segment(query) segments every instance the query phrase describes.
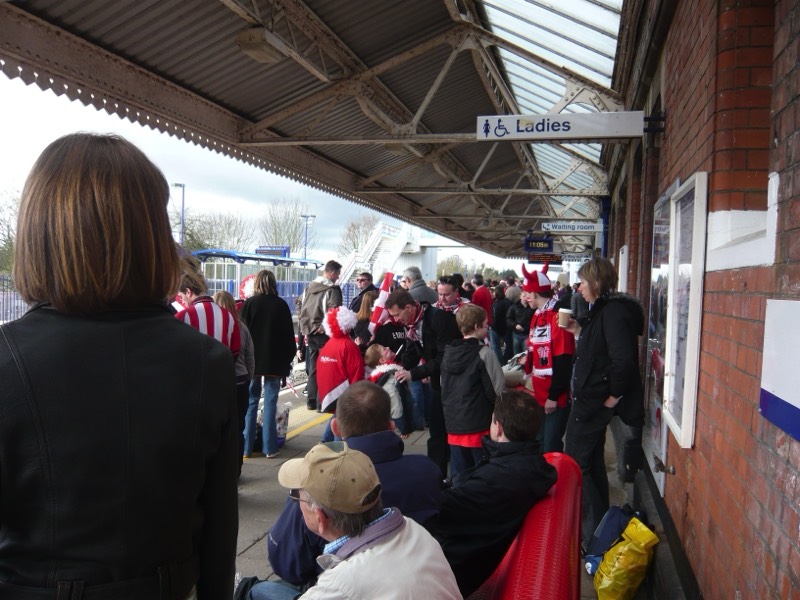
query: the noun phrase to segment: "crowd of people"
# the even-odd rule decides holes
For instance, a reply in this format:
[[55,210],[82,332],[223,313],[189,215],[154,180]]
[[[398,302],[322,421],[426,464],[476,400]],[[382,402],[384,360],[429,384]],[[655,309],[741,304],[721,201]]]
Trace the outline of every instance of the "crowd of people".
[[[389,295],[381,298],[369,272],[356,275],[358,295],[344,307],[339,263],[331,259],[297,301],[298,339],[289,306],[278,294],[274,272],[263,270],[254,277],[253,294],[239,306],[227,291],[211,295],[196,262],[173,244],[167,212],[168,186],[161,172],[132,144],[115,136],[72,134],[52,143],[37,161],[22,193],[14,266],[16,286],[32,307],[22,318],[0,327],[0,474],[0,598],[91,598],[197,600],[229,598],[233,589],[237,528],[237,476],[253,453],[258,405],[263,394],[263,452],[268,459],[279,456],[276,418],[278,394],[300,348],[308,372],[307,409],[332,414],[320,444],[280,466],[278,482],[290,491],[283,511],[268,533],[267,556],[278,581],[242,580],[235,593],[242,600],[347,597],[461,598],[470,595],[495,570],[531,507],[552,488],[557,474],[543,454],[563,450],[577,461],[583,474],[582,543],[586,544],[609,505],[604,458],[606,428],[615,413],[631,425],[644,421],[637,344],[645,323],[638,301],[618,291],[613,263],[598,257],[580,266],[576,288],[549,279],[546,267],[498,282],[452,274],[427,285],[419,267],[407,268]],[[427,456],[404,454],[404,437],[428,427]],[[558,312],[570,309],[572,317],[560,322]],[[170,311],[172,297],[182,308]]]

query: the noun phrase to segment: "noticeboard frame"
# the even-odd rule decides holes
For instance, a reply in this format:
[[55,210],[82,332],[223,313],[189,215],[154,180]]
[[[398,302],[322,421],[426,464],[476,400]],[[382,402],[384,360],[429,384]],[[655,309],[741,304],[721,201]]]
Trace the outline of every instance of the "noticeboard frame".
[[681,448],[691,448],[694,441],[698,384],[703,288],[707,229],[707,172],[696,172],[671,195],[669,282],[664,393],[664,418]]

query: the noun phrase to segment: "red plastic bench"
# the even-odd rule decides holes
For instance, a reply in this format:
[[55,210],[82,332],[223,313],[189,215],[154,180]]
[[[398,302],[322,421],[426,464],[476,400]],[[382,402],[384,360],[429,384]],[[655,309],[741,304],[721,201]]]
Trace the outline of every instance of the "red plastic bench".
[[580,592],[580,529],[581,507],[581,475],[579,467],[572,458],[562,453],[552,452],[544,456],[558,470],[558,480],[545,497],[534,505],[527,515],[520,530],[497,569],[483,585],[470,596],[468,600],[578,600]]

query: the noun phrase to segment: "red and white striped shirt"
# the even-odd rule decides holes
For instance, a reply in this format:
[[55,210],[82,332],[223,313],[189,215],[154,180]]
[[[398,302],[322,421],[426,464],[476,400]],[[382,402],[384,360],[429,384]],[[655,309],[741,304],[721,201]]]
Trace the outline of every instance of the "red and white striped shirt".
[[176,314],[176,318],[191,326],[201,332],[213,337],[229,348],[235,359],[240,351],[241,341],[239,327],[237,320],[230,312],[216,304],[210,296],[202,296],[195,299],[190,306]]

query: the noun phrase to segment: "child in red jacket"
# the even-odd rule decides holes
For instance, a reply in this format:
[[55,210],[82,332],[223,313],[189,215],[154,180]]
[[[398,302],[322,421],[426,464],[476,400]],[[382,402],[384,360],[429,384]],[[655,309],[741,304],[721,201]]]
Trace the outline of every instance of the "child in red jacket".
[[[365,364],[360,349],[350,337],[349,334],[357,323],[357,315],[346,307],[340,306],[328,310],[323,323],[324,330],[330,338],[321,349],[317,361],[317,377],[318,397],[321,401],[321,412],[335,413],[335,402],[349,385],[364,378]],[[329,422],[321,441],[334,441]]]

